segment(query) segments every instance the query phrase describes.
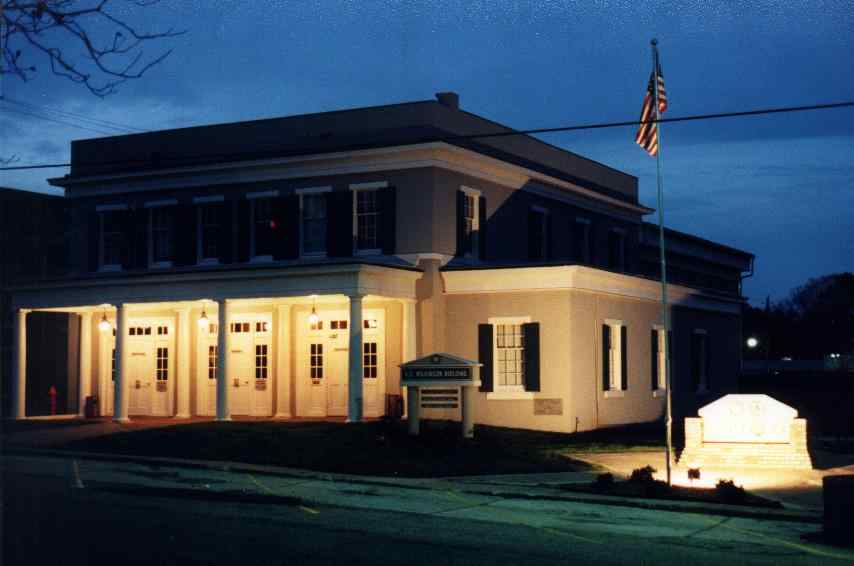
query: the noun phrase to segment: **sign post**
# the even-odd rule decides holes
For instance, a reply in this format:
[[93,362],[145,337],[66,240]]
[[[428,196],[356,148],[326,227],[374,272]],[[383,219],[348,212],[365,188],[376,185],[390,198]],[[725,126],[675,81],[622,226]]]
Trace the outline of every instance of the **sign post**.
[[[473,438],[473,427],[474,423],[473,412],[475,388],[480,386],[480,363],[444,353],[435,353],[401,365],[401,386],[407,386],[407,410],[408,430],[410,435],[417,436],[420,432],[420,422],[421,408],[455,408],[460,405],[462,421],[462,437]],[[441,391],[427,390],[431,395],[422,395],[422,388],[441,387]],[[455,388],[460,388],[461,394],[457,397]]]

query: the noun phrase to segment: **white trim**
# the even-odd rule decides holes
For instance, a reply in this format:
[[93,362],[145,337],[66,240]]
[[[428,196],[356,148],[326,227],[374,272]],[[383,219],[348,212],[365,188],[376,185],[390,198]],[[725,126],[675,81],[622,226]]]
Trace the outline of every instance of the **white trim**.
[[603,392],[605,398],[621,398],[625,397],[625,390],[619,389],[610,389]]
[[531,316],[507,316],[505,317],[492,317],[488,318],[488,324],[494,325],[499,324],[526,324],[532,322]]
[[178,203],[177,199],[163,199],[165,200],[149,201],[144,203],[143,207],[147,209],[154,208],[170,206],[176,206]]
[[462,185],[464,186],[460,186],[460,190],[467,194],[467,195],[472,196],[478,198],[483,194],[480,190],[476,189],[466,186]]
[[193,197],[193,204],[202,204],[224,202],[225,200],[224,195],[212,195],[210,196],[201,196]]
[[[532,400],[536,397],[534,392],[526,391],[501,390],[501,391],[486,392],[486,396],[487,400]],[[495,388],[496,384],[493,385]]]
[[103,204],[96,206],[96,212],[106,212],[121,211],[125,211],[129,210],[128,204]]
[[625,325],[623,320],[613,319],[604,319],[603,323],[608,325],[611,326],[623,326]]
[[298,195],[315,194],[319,194],[331,192],[333,190],[332,186],[327,185],[327,186],[308,187],[295,189],[295,193]]
[[388,181],[379,181],[375,182],[351,183],[348,188],[352,191],[365,190],[374,190],[388,187]]
[[250,200],[264,198],[273,198],[279,196],[279,190],[268,190],[266,191],[252,192],[246,193],[246,199]]
[[664,397],[666,394],[666,389],[662,388],[658,388],[658,389],[653,390],[652,395],[653,398],[657,398]]
[[453,259],[454,259],[454,255],[428,252],[430,253],[421,253],[397,254],[396,257],[413,265],[416,266],[423,260],[436,260],[441,262],[441,266],[445,265]]

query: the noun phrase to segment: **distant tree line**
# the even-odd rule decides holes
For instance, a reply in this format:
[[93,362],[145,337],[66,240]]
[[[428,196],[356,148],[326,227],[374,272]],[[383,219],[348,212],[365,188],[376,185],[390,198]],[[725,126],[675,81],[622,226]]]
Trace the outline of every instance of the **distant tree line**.
[[854,273],[846,272],[809,279],[803,286],[795,288],[788,297],[778,302],[767,300],[765,307],[746,306],[743,322],[744,338],[755,337],[759,343],[753,348],[744,347],[744,360],[779,360],[785,357],[796,359],[823,359],[830,354],[854,354]]

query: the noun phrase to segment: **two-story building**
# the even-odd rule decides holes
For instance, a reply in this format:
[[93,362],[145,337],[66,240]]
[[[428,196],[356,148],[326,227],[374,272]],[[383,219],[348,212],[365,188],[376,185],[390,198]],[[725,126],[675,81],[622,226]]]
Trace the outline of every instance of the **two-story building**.
[[[436,100],[77,141],[73,142],[71,173],[50,182],[64,188],[73,212],[72,275],[15,289],[12,302],[17,314],[16,416],[25,416],[27,312],[42,310],[67,312],[80,319],[80,397],[98,395],[102,412],[120,421],[139,415],[177,416],[346,417],[352,421],[385,415],[389,400],[401,395],[399,364],[432,352],[446,352],[484,363],[474,409],[476,423],[567,432],[658,419],[663,414],[663,340],[656,269],[657,240],[642,219],[653,210],[639,203],[637,178],[510,129],[460,109],[456,94],[441,93]],[[669,255],[678,267],[672,278],[674,404],[683,412],[734,388],[740,364],[741,274],[752,268],[753,255],[669,230]],[[456,409],[430,408],[426,417],[457,418]]]

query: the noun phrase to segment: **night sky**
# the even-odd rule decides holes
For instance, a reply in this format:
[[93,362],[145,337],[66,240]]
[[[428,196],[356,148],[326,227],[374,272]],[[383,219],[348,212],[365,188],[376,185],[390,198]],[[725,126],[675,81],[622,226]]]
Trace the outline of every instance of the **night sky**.
[[[115,12],[146,30],[184,29],[188,33],[150,48],[150,55],[172,46],[175,53],[140,80],[124,84],[116,94],[100,100],[81,87],[49,74],[46,60],[32,59],[41,71],[30,83],[4,76],[6,97],[146,129],[159,129],[427,99],[443,89],[459,92],[463,109],[520,129],[637,119],[651,66],[649,39],[658,37],[670,105],[666,117],[854,100],[854,9],[849,1],[725,2],[648,3],[640,2],[536,2],[537,8],[499,1],[366,2],[204,1],[180,0],[148,8],[131,8],[119,0]],[[744,284],[752,303],[781,298],[807,278],[854,268],[854,108],[815,112],[664,125],[662,137],[666,225],[757,254],[756,275]],[[640,202],[655,208],[655,161],[633,143],[633,127],[547,135],[542,139],[640,177]],[[21,164],[68,161],[70,140],[98,134],[9,112],[10,104],[0,104],[0,156],[15,155]],[[67,173],[62,169],[0,173],[1,185],[48,192],[47,178]]]

